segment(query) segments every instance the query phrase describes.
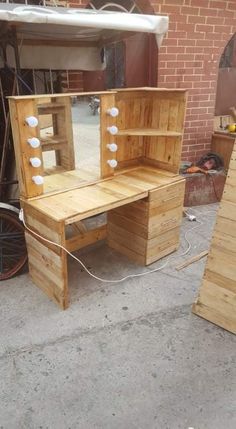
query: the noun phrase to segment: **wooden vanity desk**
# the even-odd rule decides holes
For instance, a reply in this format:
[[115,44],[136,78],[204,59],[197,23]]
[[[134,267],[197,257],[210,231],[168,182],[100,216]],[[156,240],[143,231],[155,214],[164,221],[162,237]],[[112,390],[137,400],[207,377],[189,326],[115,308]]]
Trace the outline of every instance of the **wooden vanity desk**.
[[[179,244],[179,232],[182,216],[185,181],[179,174],[186,101],[186,91],[181,89],[138,88],[109,91],[97,94],[100,98],[100,178],[91,173],[76,169],[74,150],[70,96],[89,97],[91,93],[10,97],[9,101],[16,159],[21,198],[26,224],[34,231],[47,239],[63,246],[72,252],[100,240],[106,239],[109,246],[142,265],[148,265],[176,250]],[[26,231],[25,235],[28,252],[30,274],[34,283],[39,287],[63,309],[69,306],[69,297],[66,252]],[[40,118],[44,115],[51,115],[53,135],[45,138],[40,132]],[[92,229],[87,228],[84,221],[94,216],[107,212],[107,223]],[[43,166],[43,152],[48,150],[55,151],[56,166],[48,172]],[[38,119],[39,125],[32,127],[27,124],[27,118],[33,117]],[[39,147],[32,147],[27,141],[36,137],[40,142]],[[31,162],[32,158],[40,159],[42,165],[33,167]],[[118,108],[118,116],[110,116],[110,108]],[[109,144],[117,144],[117,152],[111,152]],[[43,178],[43,183],[36,184],[35,180],[35,176]],[[115,135],[111,133],[109,127],[117,127]],[[116,161],[114,167],[109,164],[110,160]]]

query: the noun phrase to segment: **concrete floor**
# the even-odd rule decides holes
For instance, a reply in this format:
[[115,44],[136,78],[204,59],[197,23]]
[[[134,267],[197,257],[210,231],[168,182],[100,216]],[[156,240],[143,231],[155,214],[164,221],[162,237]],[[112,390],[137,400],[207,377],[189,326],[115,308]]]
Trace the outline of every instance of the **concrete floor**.
[[[1,387],[0,412],[0,429],[189,429],[236,429],[236,337],[229,333],[191,314],[191,305],[195,298],[201,282],[205,259],[177,272],[174,267],[186,258],[208,248],[217,205],[200,207],[202,225],[188,235],[192,245],[189,255],[184,257],[179,256],[186,248],[184,233],[196,225],[183,219],[181,247],[162,271],[118,284],[102,284],[88,276],[75,261],[70,261],[70,277],[71,307],[63,313],[38,289],[33,285],[27,273],[0,284],[0,321],[1,325],[0,378]],[[161,265],[163,261],[154,264],[148,268],[140,267],[108,248],[103,242],[78,253],[86,264],[95,274],[111,279],[152,269]]]

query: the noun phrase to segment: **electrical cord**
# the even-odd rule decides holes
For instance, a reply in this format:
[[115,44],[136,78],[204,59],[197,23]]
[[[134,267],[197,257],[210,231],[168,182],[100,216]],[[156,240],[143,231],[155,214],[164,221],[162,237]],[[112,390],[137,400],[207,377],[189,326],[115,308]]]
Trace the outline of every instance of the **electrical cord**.
[[85,265],[81,260],[70,252],[63,246],[59,244],[45,238],[31,229],[26,224],[24,217],[24,212],[22,208],[19,213],[19,218],[22,222],[26,230],[27,230],[35,236],[46,242],[55,246],[63,250],[80,264],[89,275],[95,279],[104,283],[120,283],[130,278],[134,278],[143,276],[157,272],[163,270],[167,266],[171,259],[178,259],[178,258],[186,255],[191,250],[192,246],[190,242],[187,237],[189,233],[203,225],[200,221],[196,219],[196,222],[201,225],[197,225],[185,232],[184,238],[188,245],[187,249],[180,255],[174,258],[170,257],[167,260],[163,265],[155,269],[136,274],[132,274],[116,280],[110,280],[99,277],[93,274]]

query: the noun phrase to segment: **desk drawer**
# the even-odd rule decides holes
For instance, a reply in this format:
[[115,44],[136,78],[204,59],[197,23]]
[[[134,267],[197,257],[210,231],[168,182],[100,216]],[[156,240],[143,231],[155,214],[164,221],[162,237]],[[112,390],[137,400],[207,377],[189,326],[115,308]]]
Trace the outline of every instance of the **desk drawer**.
[[158,235],[171,230],[175,228],[180,226],[182,221],[182,204],[178,207],[173,209],[174,210],[169,210],[163,213],[158,213],[150,216],[148,224],[148,239],[155,237]]
[[161,214],[162,213],[183,204],[185,187],[185,181],[184,179],[175,183],[167,185],[153,191],[150,191],[147,201],[148,201],[150,210],[159,208]]
[[167,211],[163,213],[159,213],[159,208],[158,211],[148,218],[143,214],[142,222],[140,221],[140,217],[137,221],[133,216],[135,212],[131,211],[126,211],[114,210],[108,213],[108,224],[116,225],[127,231],[135,234],[138,236],[148,239],[155,237],[158,235],[180,226],[182,219],[182,204],[180,206],[172,210]]

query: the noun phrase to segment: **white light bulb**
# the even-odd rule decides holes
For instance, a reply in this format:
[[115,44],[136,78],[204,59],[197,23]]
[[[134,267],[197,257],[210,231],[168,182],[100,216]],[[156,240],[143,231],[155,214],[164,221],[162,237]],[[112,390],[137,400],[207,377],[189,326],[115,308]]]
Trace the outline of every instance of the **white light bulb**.
[[116,160],[114,159],[109,160],[107,161],[108,165],[112,168],[116,168],[118,164]]
[[35,157],[31,158],[30,157],[30,162],[32,166],[36,168],[41,166],[41,160],[39,158]]
[[118,128],[117,127],[113,125],[114,126],[107,127],[107,130],[110,134],[114,135],[118,133]]
[[38,138],[34,137],[32,138],[30,138],[26,141],[29,143],[32,148],[38,148],[40,145],[40,140]]
[[38,175],[37,176],[33,176],[32,178],[33,182],[37,185],[42,185],[44,182],[44,180],[42,176]]
[[107,148],[112,152],[116,152],[118,150],[118,146],[114,143],[110,143],[112,144],[107,144]]
[[113,107],[107,110],[107,114],[108,114],[113,117],[117,117],[119,114],[119,109],[115,107]]
[[37,118],[33,116],[28,116],[30,117],[25,118],[25,121],[28,126],[32,127],[32,128],[37,126],[38,124],[38,120]]

